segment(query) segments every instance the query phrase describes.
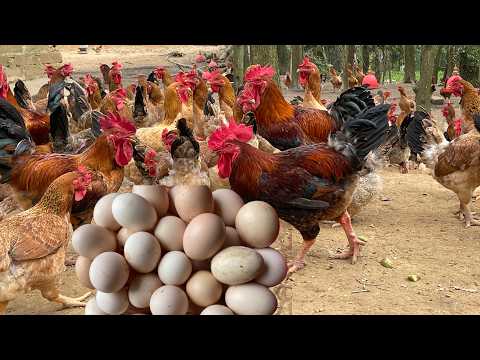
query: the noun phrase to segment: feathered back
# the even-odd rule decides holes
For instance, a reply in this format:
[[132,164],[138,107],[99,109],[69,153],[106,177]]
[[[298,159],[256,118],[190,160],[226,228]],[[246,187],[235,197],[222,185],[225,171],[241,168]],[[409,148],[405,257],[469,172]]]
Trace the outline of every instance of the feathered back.
[[31,96],[25,84],[22,80],[18,80],[15,84],[14,89],[14,95],[17,102],[19,106],[23,108],[28,109],[31,102],[32,101]]
[[407,129],[407,137],[408,145],[413,153],[420,154],[424,151],[426,143],[426,133],[423,122],[424,119],[430,119],[429,114],[425,111],[416,111],[409,115],[410,120]]
[[[178,137],[174,140],[171,146],[170,152],[173,158],[185,157],[189,157],[193,155],[194,158],[198,158],[200,151],[200,147],[198,141],[194,138],[193,131],[188,127],[187,122],[185,118],[180,118],[177,122]],[[193,147],[194,154],[189,154],[188,149],[180,153],[177,151],[181,146],[183,149],[183,145],[188,141]]]
[[65,106],[62,103],[50,116],[50,135],[52,139],[53,146],[54,152],[64,152],[67,145],[70,134],[69,131],[69,125],[67,113]]
[[133,116],[136,117],[141,116],[145,116],[147,115],[147,111],[143,95],[144,90],[143,86],[139,85],[135,87],[135,96],[134,107]]
[[349,89],[343,92],[336,101],[332,103],[327,107],[335,120],[338,128],[341,128],[343,124],[351,120],[367,109],[373,108],[375,105],[371,92],[365,87],[361,86],[357,86]]

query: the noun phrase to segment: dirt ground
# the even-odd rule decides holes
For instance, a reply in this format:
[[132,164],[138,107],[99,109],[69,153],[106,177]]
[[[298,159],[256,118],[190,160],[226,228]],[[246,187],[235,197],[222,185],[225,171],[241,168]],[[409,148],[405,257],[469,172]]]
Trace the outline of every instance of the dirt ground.
[[[357,263],[353,265],[348,261],[328,259],[328,253],[346,245],[346,237],[341,228],[331,228],[330,224],[321,225],[321,231],[306,260],[308,266],[293,275],[280,286],[280,314],[480,314],[480,227],[467,227],[452,214],[459,207],[455,194],[444,188],[429,175],[415,169],[406,174],[400,174],[398,168],[390,167],[380,171],[384,183],[382,193],[356,217],[353,225],[356,232],[368,240]],[[157,65],[162,53],[170,52],[172,47],[156,46],[147,47],[117,46],[109,52],[110,47],[105,47],[105,53],[100,55],[93,54],[81,55],[76,54],[77,46],[61,47],[65,61],[71,61],[77,70],[97,72],[99,61],[121,60],[126,64],[131,61],[134,68]],[[32,292],[10,303],[6,314],[83,314],[83,309],[64,309],[43,299],[38,292]],[[288,259],[292,258],[302,244],[300,234],[288,224],[282,223],[281,234],[274,247],[281,250]],[[76,279],[74,267],[69,267],[61,280],[61,290],[64,295],[77,297],[88,291]],[[331,85],[327,83],[322,91],[323,97],[330,100],[338,96],[331,89]],[[200,49],[208,47],[173,47],[193,54]],[[393,263],[393,269],[383,267],[379,262],[387,256]],[[392,90],[393,101],[399,97],[394,83],[386,87]],[[441,120],[440,105],[433,108],[434,117]],[[407,276],[416,274],[421,278],[416,282],[408,281]],[[288,249],[288,240],[290,233],[293,238],[293,249]],[[480,204],[473,202],[472,211],[480,211]],[[300,92],[290,91],[285,95],[289,98]],[[454,102],[459,114],[457,98]]]

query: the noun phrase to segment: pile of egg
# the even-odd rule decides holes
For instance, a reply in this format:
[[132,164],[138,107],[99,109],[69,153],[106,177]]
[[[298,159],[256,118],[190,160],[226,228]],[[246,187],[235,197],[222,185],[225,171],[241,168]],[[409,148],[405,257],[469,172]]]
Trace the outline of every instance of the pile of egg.
[[245,204],[237,193],[228,189],[220,189],[213,192],[206,186],[178,185],[169,189],[160,185],[135,185],[130,193],[115,193],[104,196],[95,206],[92,224],[83,225],[75,230],[72,239],[73,247],[79,255],[76,264],[76,273],[81,284],[96,291],[96,295],[86,304],[85,315],[149,314],[158,315],[251,315],[271,315],[277,310],[277,298],[269,288],[280,284],[287,275],[287,267],[284,257],[276,250],[269,247],[277,238],[279,231],[279,219],[275,210],[266,202],[254,201]]

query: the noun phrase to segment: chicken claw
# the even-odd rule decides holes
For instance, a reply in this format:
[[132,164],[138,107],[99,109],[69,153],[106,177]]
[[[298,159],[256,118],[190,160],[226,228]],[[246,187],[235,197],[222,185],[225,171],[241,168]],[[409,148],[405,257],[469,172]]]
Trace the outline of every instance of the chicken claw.
[[292,261],[287,264],[288,267],[288,271],[287,276],[305,267],[305,263],[304,260],[301,260],[297,259]]
[[59,294],[57,298],[53,300],[62,304],[66,307],[83,307],[87,304],[86,303],[82,301],[89,297],[92,293],[93,292],[87,292],[87,293],[81,296],[76,298],[72,298]]

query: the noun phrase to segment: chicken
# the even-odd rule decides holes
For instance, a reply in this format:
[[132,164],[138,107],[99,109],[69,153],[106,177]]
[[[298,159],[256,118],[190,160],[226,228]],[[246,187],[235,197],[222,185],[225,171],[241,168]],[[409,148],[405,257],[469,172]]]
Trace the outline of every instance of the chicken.
[[340,76],[338,76],[336,71],[335,68],[334,69],[332,65],[329,70],[330,74],[330,81],[334,90],[334,91],[339,90],[341,89],[342,85],[342,80]]
[[425,112],[416,111],[412,116],[413,118],[411,128],[416,128],[421,130],[415,133],[409,132],[408,136],[413,137],[410,143],[413,150],[420,154],[425,163],[432,171],[433,178],[439,183],[456,194],[460,203],[460,209],[458,213],[464,218],[466,228],[475,225],[480,225],[480,221],[474,217],[470,209],[471,200],[475,189],[480,186],[480,113],[473,114],[472,117],[474,128],[470,131],[458,137],[450,142],[446,141],[442,133],[438,128],[436,122]]
[[247,70],[245,74],[245,86],[237,100],[244,113],[250,111],[254,112],[258,127],[258,133],[278,149],[283,150],[301,145],[327,141],[329,134],[341,128],[343,124],[356,116],[363,110],[374,106],[373,99],[368,89],[358,87],[347,90],[333,103],[329,105],[330,111],[293,106],[284,99],[278,87],[272,80],[274,72],[273,68],[268,66],[252,65]]
[[355,234],[352,228],[349,214],[346,210],[351,202],[353,193],[358,183],[359,173],[362,169],[368,154],[382,143],[388,125],[387,116],[389,105],[383,105],[378,107],[370,108],[361,113],[357,119],[345,125],[342,132],[333,133],[327,142],[301,146],[274,154],[267,154],[246,143],[253,137],[253,129],[242,124],[237,125],[232,118],[228,126],[223,126],[209,137],[209,147],[219,154],[218,166],[220,177],[228,178],[232,189],[240,195],[245,202],[256,200],[266,201],[276,209],[280,218],[292,224],[301,234],[304,240],[303,248],[289,268],[290,273],[304,266],[304,256],[315,241],[320,229],[318,222],[324,220],[335,220],[340,222],[347,236],[349,249],[340,254],[333,255],[334,258],[352,258],[352,263],[356,262],[362,242]]
[[467,133],[474,128],[474,117],[480,113],[480,96],[477,91],[469,81],[463,80],[459,75],[449,78],[449,84],[446,91],[450,91],[454,96],[461,97],[461,102],[460,102],[462,113],[463,121],[463,125],[462,132]]
[[167,69],[163,67],[156,67],[153,72],[156,78],[157,79],[162,81],[164,89],[165,89],[170,86],[173,82],[176,82],[174,80]]
[[103,84],[100,79],[92,77],[92,74],[86,74],[84,78],[84,83],[86,92],[88,96],[88,100],[92,110],[99,110],[100,106],[102,100],[106,94],[103,88]]
[[302,106],[321,110],[327,110],[325,106],[323,105],[321,97],[321,75],[317,67],[314,63],[310,62],[308,56],[305,56],[303,62],[298,66],[297,71],[299,74],[299,81],[301,85],[305,90]]
[[352,66],[349,64],[347,67],[346,72],[347,70],[348,84],[349,88],[352,88],[356,86],[361,85],[361,83],[359,83],[357,79],[354,75],[353,73]]
[[357,64],[355,64],[354,67],[354,75],[357,80],[358,84],[362,84],[364,79],[365,75]]
[[100,113],[107,114],[111,112],[118,113],[123,117],[130,120],[133,124],[133,114],[130,102],[128,99],[128,95],[129,91],[120,87],[119,89],[109,92],[102,100],[100,107]]
[[69,219],[73,202],[83,200],[93,175],[81,166],[77,171],[68,172],[57,178],[50,184],[37,204],[28,210],[12,216],[0,222],[0,314],[5,313],[9,302],[15,299],[22,294],[36,289],[40,290],[43,297],[50,301],[57,302],[67,306],[85,306],[84,300],[89,296],[90,292],[78,298],[70,298],[60,294],[58,287],[60,276],[63,272],[67,247],[73,232]]
[[133,113],[133,117],[137,128],[151,126],[162,121],[164,117],[164,107],[163,109],[164,99],[162,91],[158,85],[153,82],[148,81],[144,75],[140,75],[138,78],[138,84],[135,88],[135,97]]
[[233,117],[233,110],[235,103],[235,92],[231,83],[226,77],[221,74],[219,69],[212,72],[205,71],[202,76],[210,90],[214,93],[218,93],[218,96],[220,108],[227,118]]
[[289,89],[290,89],[292,84],[292,80],[289,72],[286,72],[285,77],[283,80],[283,82],[286,88]]
[[444,135],[447,141],[451,141],[462,134],[462,118],[455,119],[455,111],[452,104],[449,100],[442,109],[442,113],[446,120],[447,124],[447,129]]

